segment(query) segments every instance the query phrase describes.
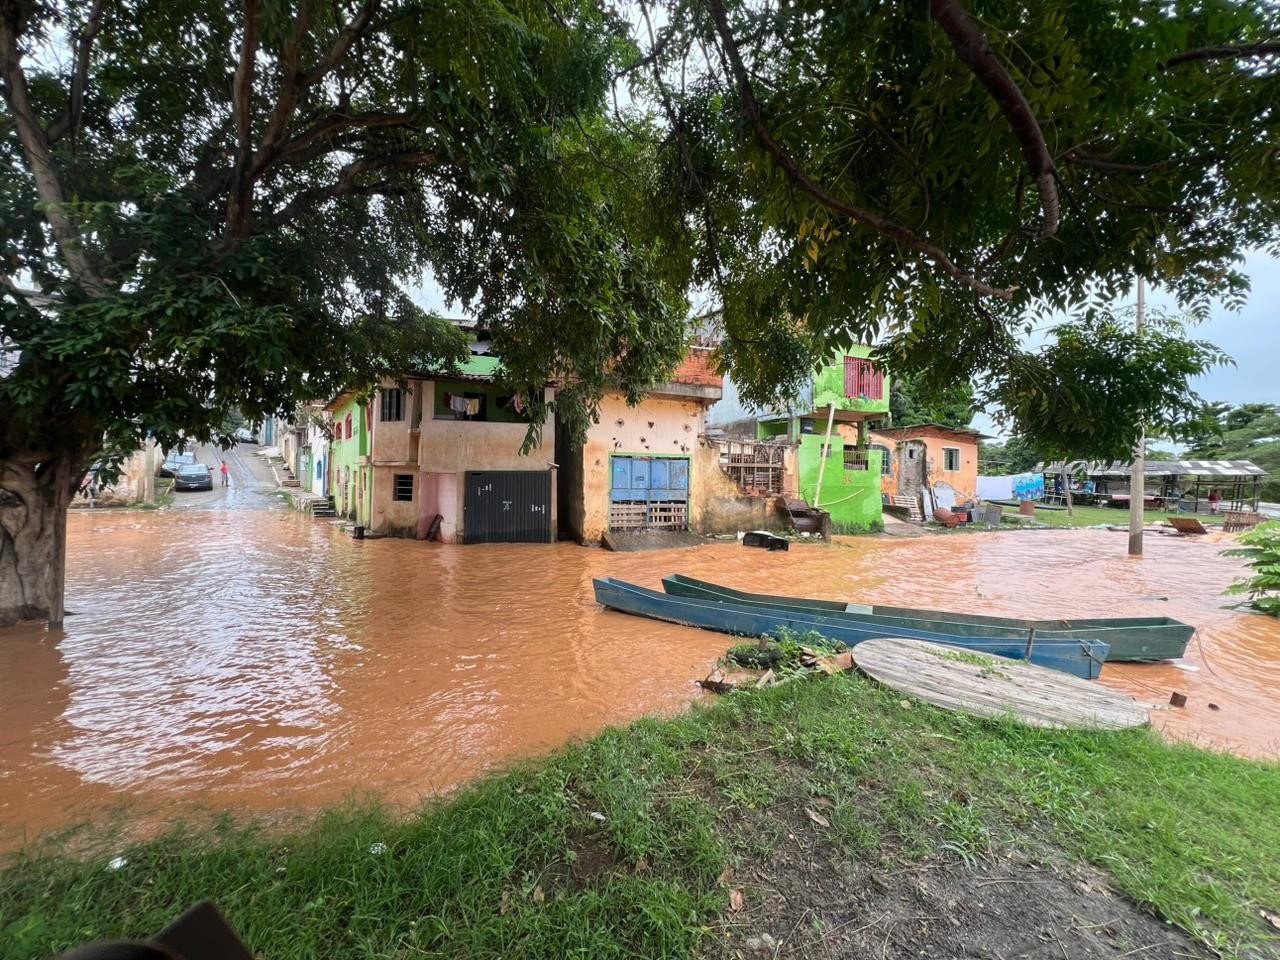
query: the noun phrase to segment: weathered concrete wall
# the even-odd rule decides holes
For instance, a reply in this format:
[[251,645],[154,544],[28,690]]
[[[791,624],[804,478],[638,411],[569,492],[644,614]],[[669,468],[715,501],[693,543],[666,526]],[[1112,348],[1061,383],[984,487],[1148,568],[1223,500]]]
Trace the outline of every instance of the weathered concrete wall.
[[779,528],[785,526],[777,509],[777,497],[747,495],[720,468],[718,447],[714,444],[699,444],[695,451],[691,468],[691,525],[696,531],[706,534],[733,534],[739,531]]
[[[926,449],[927,476],[930,485],[946,484],[954,490],[957,500],[975,499],[977,495],[978,461],[978,444],[976,439],[932,436],[922,431],[910,438],[922,442]],[[883,491],[891,496],[899,493],[901,481],[902,459],[899,453],[904,439],[872,433],[870,442],[884,445],[892,451],[890,472],[883,477]],[[960,449],[960,469],[947,471],[944,449],[949,447]]]
[[[554,460],[555,425],[549,421],[543,426],[540,444],[524,456],[520,451],[526,435],[527,424],[516,422],[486,422],[433,419],[424,413],[417,453],[417,460],[422,471],[435,473],[474,470],[546,470]],[[437,383],[425,382],[424,410],[432,410]],[[545,399],[551,400],[554,392],[548,387]]]
[[598,422],[588,430],[587,441],[582,451],[583,464],[581,540],[598,541],[608,528],[611,479],[610,457],[614,455],[655,456],[690,456],[690,495],[694,500],[696,486],[700,481],[698,465],[692,459],[705,423],[705,406],[697,401],[671,398],[648,397],[637,407],[629,407],[621,395],[609,394],[602,400]]
[[[420,503],[422,493],[419,472],[415,463],[407,466],[377,466],[373,467],[372,496],[372,512],[369,526],[372,531],[394,536],[417,537]],[[413,477],[413,499],[409,501],[394,501],[394,479],[397,474],[406,474]]]
[[372,410],[372,435],[371,456],[375,464],[402,464],[416,462],[418,454],[418,436],[411,432],[415,408],[416,393],[423,390],[423,381],[409,381],[403,400],[403,418],[398,421],[381,421],[382,400],[381,391],[397,388],[395,380],[386,380],[371,400]]
[[155,474],[164,459],[164,452],[152,441],[148,440],[145,446],[131,454],[120,466],[121,475],[116,483],[106,486],[95,486],[92,498],[89,488],[96,478],[92,475],[87,475],[80,491],[71,503],[71,507],[89,507],[129,506],[137,504],[155,502]]

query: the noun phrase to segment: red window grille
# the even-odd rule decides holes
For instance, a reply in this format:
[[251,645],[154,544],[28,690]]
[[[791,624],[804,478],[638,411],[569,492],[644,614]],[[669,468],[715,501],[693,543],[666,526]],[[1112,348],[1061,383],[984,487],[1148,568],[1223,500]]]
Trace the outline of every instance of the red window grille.
[[845,357],[844,364],[845,382],[845,396],[851,398],[864,398],[868,400],[882,400],[884,396],[884,376],[869,360],[855,357]]
[[351,413],[346,415],[345,422],[345,438],[349,440],[352,436],[352,428],[353,426]]

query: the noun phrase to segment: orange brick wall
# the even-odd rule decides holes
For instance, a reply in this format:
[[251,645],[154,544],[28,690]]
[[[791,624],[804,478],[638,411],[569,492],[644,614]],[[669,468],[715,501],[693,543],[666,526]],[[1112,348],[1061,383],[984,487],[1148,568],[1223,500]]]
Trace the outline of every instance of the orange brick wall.
[[714,371],[710,365],[711,349],[702,347],[692,347],[686,357],[677,368],[672,378],[673,382],[690,384],[723,387],[723,376]]

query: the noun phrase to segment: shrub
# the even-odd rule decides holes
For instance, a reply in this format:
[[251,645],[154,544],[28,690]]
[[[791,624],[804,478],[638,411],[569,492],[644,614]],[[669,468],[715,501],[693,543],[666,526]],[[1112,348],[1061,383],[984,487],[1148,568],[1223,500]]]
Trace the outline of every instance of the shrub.
[[1274,616],[1280,616],[1280,521],[1269,521],[1240,536],[1241,547],[1225,551],[1225,555],[1242,557],[1247,559],[1254,572],[1254,576],[1235,582],[1226,591],[1228,595],[1247,595],[1248,599],[1240,604],[1252,607],[1260,612]]

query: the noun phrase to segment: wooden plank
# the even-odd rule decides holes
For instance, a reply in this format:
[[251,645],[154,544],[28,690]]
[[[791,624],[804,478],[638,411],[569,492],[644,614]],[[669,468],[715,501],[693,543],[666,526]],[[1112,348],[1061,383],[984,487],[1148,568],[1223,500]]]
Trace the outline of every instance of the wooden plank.
[[918,640],[886,638],[866,640],[853,648],[854,662],[863,672],[891,688],[937,706],[984,717],[1008,716],[1025,725],[1052,728],[1120,729],[1143,725],[1148,721],[1146,704],[1095,683],[1022,661],[995,657],[953,646]]

